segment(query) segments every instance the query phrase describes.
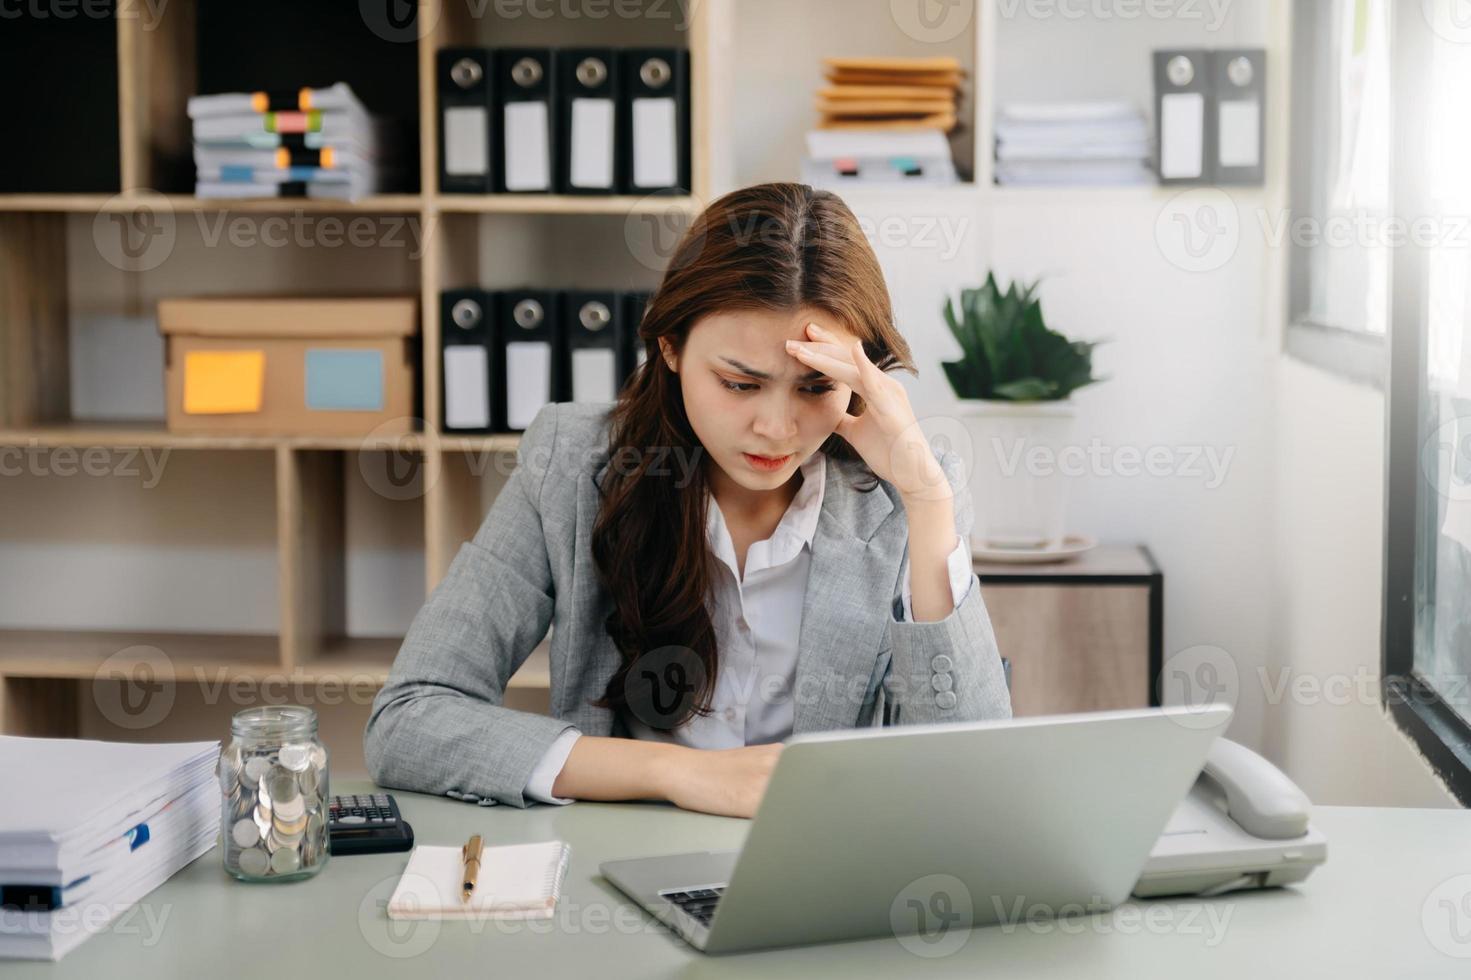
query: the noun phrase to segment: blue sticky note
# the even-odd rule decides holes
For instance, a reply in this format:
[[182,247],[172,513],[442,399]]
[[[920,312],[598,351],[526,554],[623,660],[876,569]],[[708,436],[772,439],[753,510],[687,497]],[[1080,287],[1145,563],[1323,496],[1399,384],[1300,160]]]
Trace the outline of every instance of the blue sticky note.
[[307,409],[322,411],[381,411],[383,407],[383,360],[381,351],[365,350],[310,349],[306,352],[305,371],[305,400]]

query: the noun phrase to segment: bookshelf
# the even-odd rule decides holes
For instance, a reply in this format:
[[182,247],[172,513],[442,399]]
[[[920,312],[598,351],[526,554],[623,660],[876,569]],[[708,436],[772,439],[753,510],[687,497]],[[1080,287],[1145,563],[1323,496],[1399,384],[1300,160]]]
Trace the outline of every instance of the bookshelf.
[[[0,732],[146,739],[222,737],[234,709],[307,689],[344,773],[362,772],[360,732],[372,694],[387,676],[402,637],[349,635],[344,586],[354,572],[347,511],[364,497],[422,571],[406,606],[416,608],[478,526],[514,463],[519,436],[439,433],[438,295],[454,285],[575,284],[576,260],[557,260],[570,231],[596,247],[625,242],[628,223],[643,216],[684,223],[710,198],[710,64],[720,56],[711,27],[721,5],[694,5],[687,20],[633,16],[608,25],[585,18],[506,16],[456,0],[424,0],[408,29],[375,23],[358,3],[302,4],[273,0],[244,7],[207,0],[175,0],[148,19],[119,13],[85,27],[89,46],[112,41],[117,57],[101,60],[116,98],[114,180],[85,190],[0,188],[0,449],[35,457],[56,474],[87,454],[172,453],[160,500],[107,476],[53,495],[46,480],[9,481],[11,520],[0,520],[0,545],[29,546],[19,511],[52,526],[78,518],[68,535],[84,557],[114,541],[183,549],[173,577],[187,576],[190,558],[221,541],[209,522],[233,522],[247,529],[223,535],[224,547],[239,548],[247,586],[220,575],[201,586],[205,608],[175,630],[101,622],[122,603],[94,602],[73,628],[32,628],[0,622]],[[271,292],[325,295],[409,291],[421,297],[421,423],[415,433],[386,439],[170,433],[159,418],[97,418],[86,410],[87,391],[72,391],[77,317],[148,319],[159,295]],[[685,46],[692,49],[692,196],[450,195],[436,188],[435,51],[451,44]],[[328,61],[370,104],[409,118],[415,141],[410,189],[350,203],[293,199],[200,201],[188,183],[189,128],[184,102],[199,84],[217,90],[250,69],[246,48],[274,71],[288,70],[301,51],[276,39],[295,33],[318,46],[325,36],[344,47]],[[292,218],[417,222],[417,250],[348,246],[331,255],[296,243],[263,256],[210,243],[217,220]],[[87,226],[112,214],[120,221],[168,222],[177,235],[165,264],[119,271],[100,263]],[[104,702],[159,683],[170,687],[168,716],[139,730],[108,714]],[[549,683],[546,640],[511,680],[507,703],[543,711]],[[215,630],[200,621],[264,594],[268,615]],[[182,542],[162,530],[181,500],[212,494]],[[631,260],[606,271],[610,281],[648,289],[660,271]],[[409,485],[377,485],[373,474],[389,456],[413,474]],[[98,590],[86,567],[75,568],[80,603]],[[335,708],[321,692],[332,685],[358,692]],[[64,45],[70,35],[49,25],[35,43]]]
[[[969,72],[954,153],[974,179],[953,188],[853,190],[848,200],[860,214],[967,214],[983,229],[997,216],[1093,213],[1151,222],[1171,189],[997,188],[991,184],[991,121],[996,99],[1089,92],[1089,39],[1069,23],[1007,19],[1000,4],[977,2],[965,27],[938,40],[913,36],[886,0],[727,0],[642,3],[648,16],[620,17],[632,4],[474,4],[461,0],[421,0],[408,27],[365,23],[370,5],[351,2],[175,0],[109,21],[115,58],[90,61],[88,84],[116,99],[116,145],[104,149],[114,179],[82,189],[0,187],[0,448],[51,460],[140,451],[174,454],[163,483],[148,494],[111,475],[54,493],[67,480],[0,477],[0,551],[26,555],[52,543],[33,524],[62,536],[60,565],[1,564],[0,732],[156,739],[221,737],[238,702],[209,693],[220,679],[263,699],[271,681],[318,691],[340,683],[369,692],[385,678],[402,636],[356,628],[348,612],[363,605],[393,607],[375,622],[403,625],[480,523],[514,463],[518,437],[439,434],[439,295],[445,288],[520,285],[650,288],[659,282],[659,252],[635,241],[641,230],[674,231],[717,195],[752,182],[794,178],[823,55],[954,55]],[[170,433],[160,420],[161,355],[131,343],[99,348],[136,375],[124,397],[101,413],[91,384],[72,384],[97,339],[146,337],[160,296],[236,293],[351,294],[414,293],[421,301],[421,431],[387,440]],[[462,45],[686,46],[691,50],[693,194],[678,196],[443,195],[436,185],[435,52],[443,46]],[[295,30],[319,40],[345,37],[341,76],[365,94],[386,85],[401,93],[417,139],[416,177],[408,190],[351,203],[302,200],[198,201],[178,163],[190,151],[184,103],[208,71],[242,71],[244,63],[198,50],[202,38],[239,35],[239,46],[272,57],[271,39]],[[209,242],[221,220],[253,227],[300,216],[316,221],[411,223],[422,233],[413,247],[288,245],[272,249]],[[100,253],[97,222],[169,220],[176,234],[166,262],[122,271]],[[172,678],[176,708],[164,722],[139,730],[98,718],[97,703],[115,687]],[[1140,70],[1152,42],[1259,43],[1265,0],[1249,0],[1223,34],[1202,38],[1193,25],[1169,25],[1131,40]],[[370,697],[314,703],[344,772],[361,772],[361,731]],[[166,629],[134,612],[156,602],[108,555],[156,545],[163,554],[139,573],[183,594]],[[508,704],[545,711],[548,671],[545,642],[512,681]],[[1032,91],[1011,52],[1049,46],[1058,93]],[[7,584],[35,599],[46,576],[72,592],[40,612],[3,600]],[[392,575],[361,559],[364,527],[403,559]],[[375,477],[390,460],[412,469],[407,486]],[[227,571],[195,583],[189,572],[220,556]],[[1275,79],[1287,78],[1281,47],[1274,41]],[[1009,246],[981,241],[978,257]]]

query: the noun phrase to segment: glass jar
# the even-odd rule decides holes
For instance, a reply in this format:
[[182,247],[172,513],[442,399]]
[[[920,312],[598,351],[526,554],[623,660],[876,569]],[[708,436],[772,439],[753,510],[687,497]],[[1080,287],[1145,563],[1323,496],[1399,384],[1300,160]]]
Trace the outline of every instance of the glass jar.
[[329,857],[327,811],[329,792],[327,750],[318,737],[317,716],[310,708],[286,705],[254,707],[237,712],[232,721],[232,740],[223,750],[217,767],[222,792],[221,843],[225,870],[238,879],[250,881],[285,881],[311,877],[324,867]]

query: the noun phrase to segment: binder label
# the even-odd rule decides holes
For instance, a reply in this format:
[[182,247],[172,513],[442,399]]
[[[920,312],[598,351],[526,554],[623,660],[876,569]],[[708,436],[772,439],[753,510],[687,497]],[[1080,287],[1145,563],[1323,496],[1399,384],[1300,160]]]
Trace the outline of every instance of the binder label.
[[445,141],[445,173],[456,176],[481,176],[489,172],[489,148],[487,111],[482,107],[452,107],[444,109],[443,118]]
[[479,345],[457,345],[447,347],[443,350],[445,397],[445,427],[449,429],[484,429],[490,426],[487,348]]
[[1160,176],[1169,179],[1199,178],[1203,172],[1204,150],[1203,146],[1205,99],[1201,93],[1176,93],[1165,95],[1160,99],[1161,119]]
[[571,101],[570,182],[574,187],[612,189],[614,181],[614,102],[607,99],[578,98]]
[[633,182],[636,187],[673,187],[678,181],[678,156],[675,100],[666,98],[637,98],[632,100],[633,118]]
[[537,101],[508,102],[504,108],[505,184],[508,191],[542,191],[551,189],[551,164],[549,152],[549,119],[548,104]]

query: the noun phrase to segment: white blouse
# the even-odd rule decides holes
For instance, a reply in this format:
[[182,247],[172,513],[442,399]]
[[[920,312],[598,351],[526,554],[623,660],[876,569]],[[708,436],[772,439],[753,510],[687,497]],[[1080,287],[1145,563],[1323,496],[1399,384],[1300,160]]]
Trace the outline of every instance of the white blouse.
[[[719,651],[719,669],[709,715],[696,716],[674,731],[657,730],[626,714],[625,719],[634,737],[706,749],[721,749],[782,741],[791,734],[794,720],[793,688],[798,654],[797,644],[814,539],[822,507],[826,475],[825,454],[818,450],[799,467],[804,480],[770,538],[749,545],[742,578],[733,543],[721,510],[712,497],[708,511],[707,539],[718,562],[712,613]],[[552,796],[552,787],[580,733],[575,728],[562,733],[542,757],[528,780],[525,796],[543,802],[562,804],[572,800]],[[958,607],[975,581],[968,544],[957,536],[957,543],[947,560],[954,604]],[[905,619],[913,621],[908,554],[903,563],[901,595]]]

